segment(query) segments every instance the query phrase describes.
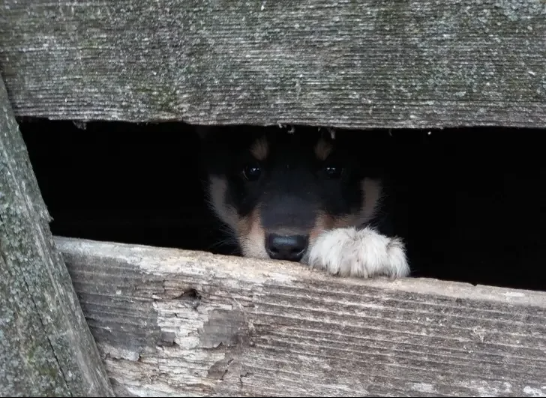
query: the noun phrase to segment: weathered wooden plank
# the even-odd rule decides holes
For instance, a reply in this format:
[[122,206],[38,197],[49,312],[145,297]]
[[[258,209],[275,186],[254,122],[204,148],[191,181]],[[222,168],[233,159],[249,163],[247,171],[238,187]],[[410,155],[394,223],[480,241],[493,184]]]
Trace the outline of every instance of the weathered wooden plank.
[[56,250],[48,225],[49,215],[41,197],[28,157],[27,151],[8,101],[4,84],[0,78],[0,396],[112,396],[113,392],[94,341],[80,307],[69,275],[61,256]]
[[356,396],[369,395],[392,396],[546,396],[546,293],[522,291],[418,279],[366,281],[331,277],[296,264],[217,256],[205,253],[62,238],[56,238],[57,247],[63,254],[84,311],[118,395],[279,396]]
[[3,0],[0,6],[0,62],[15,111],[19,116],[41,116],[60,119],[149,121],[174,119],[203,124],[268,124],[287,123],[359,128],[382,127],[435,127],[491,125],[543,127],[546,122],[546,3],[542,0],[410,0],[406,1],[340,0],[233,1],[199,0],[92,0],[87,2],[32,0]]

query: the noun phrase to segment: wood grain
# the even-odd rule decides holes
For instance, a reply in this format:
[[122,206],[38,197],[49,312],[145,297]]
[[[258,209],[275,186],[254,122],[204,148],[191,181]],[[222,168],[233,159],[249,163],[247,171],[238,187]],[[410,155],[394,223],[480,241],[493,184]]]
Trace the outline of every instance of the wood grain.
[[298,264],[217,256],[207,253],[61,238],[55,241],[64,257],[86,316],[118,395],[149,396],[374,396],[546,396],[546,293],[414,279],[392,281],[380,279],[369,281],[331,277]]
[[28,157],[27,151],[8,101],[4,84],[0,77],[0,396],[114,396],[94,341],[84,317],[64,262],[55,248],[49,228],[49,215],[41,197]]
[[0,63],[16,115],[60,119],[145,121],[178,120],[199,124],[301,124],[357,128],[423,128],[489,125],[543,127],[546,121],[546,3],[542,0],[410,0],[406,1],[338,0],[235,1],[199,0],[91,0],[87,2],[31,0],[3,0],[0,5]]

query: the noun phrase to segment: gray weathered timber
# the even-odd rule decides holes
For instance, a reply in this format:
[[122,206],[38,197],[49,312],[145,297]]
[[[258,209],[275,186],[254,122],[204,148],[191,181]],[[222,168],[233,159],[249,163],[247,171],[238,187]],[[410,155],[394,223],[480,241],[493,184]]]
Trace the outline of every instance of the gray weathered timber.
[[60,254],[56,250],[48,225],[49,215],[43,201],[29,161],[27,151],[7,99],[5,87],[0,77],[0,396],[112,396],[113,392],[94,341],[81,309],[68,272]]
[[371,281],[337,278],[290,263],[217,256],[206,253],[55,237],[57,246],[63,255],[83,309],[118,396],[363,396],[546,396],[546,293],[513,290],[417,279],[393,281],[379,279]]
[[302,124],[357,128],[439,127],[489,125],[545,127],[546,121],[546,1],[542,0],[380,0],[286,0],[282,1],[154,0],[92,0],[88,1],[2,0],[0,7],[0,66],[17,116],[40,116],[56,119],[152,121],[177,119],[200,124]]

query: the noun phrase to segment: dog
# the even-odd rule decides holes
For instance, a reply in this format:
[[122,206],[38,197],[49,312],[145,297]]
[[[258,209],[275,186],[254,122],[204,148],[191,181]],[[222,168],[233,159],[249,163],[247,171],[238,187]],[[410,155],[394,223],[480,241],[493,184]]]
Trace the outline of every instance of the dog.
[[202,145],[202,167],[205,172],[205,189],[208,201],[214,213],[228,228],[229,234],[234,237],[241,254],[245,257],[299,262],[341,277],[373,278],[379,276],[394,278],[406,277],[410,273],[404,241],[392,231],[392,213],[388,211],[393,199],[388,193],[388,177],[377,168],[375,160],[384,156],[380,150],[381,144],[361,140],[373,134],[367,132],[335,131],[311,127],[290,129],[282,127],[227,126],[219,127],[197,126]]

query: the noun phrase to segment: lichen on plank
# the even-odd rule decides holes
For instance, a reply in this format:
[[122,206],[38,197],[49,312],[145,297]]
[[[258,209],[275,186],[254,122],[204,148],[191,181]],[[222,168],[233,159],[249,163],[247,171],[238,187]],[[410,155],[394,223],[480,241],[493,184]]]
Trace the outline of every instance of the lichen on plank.
[[0,78],[0,313],[0,396],[111,396],[113,393],[77,298],[64,262],[55,247],[48,225],[50,219],[32,170],[24,142],[10,107],[5,86]]
[[44,0],[5,0],[1,6],[0,42],[2,46],[0,60],[16,115],[59,119],[148,121],[177,120],[200,124],[255,124],[260,125],[297,124],[357,128],[434,128],[488,125],[539,127],[546,125],[546,45],[546,7],[543,0],[491,0],[327,1],[234,1],[190,0],[126,1],[49,2]]

